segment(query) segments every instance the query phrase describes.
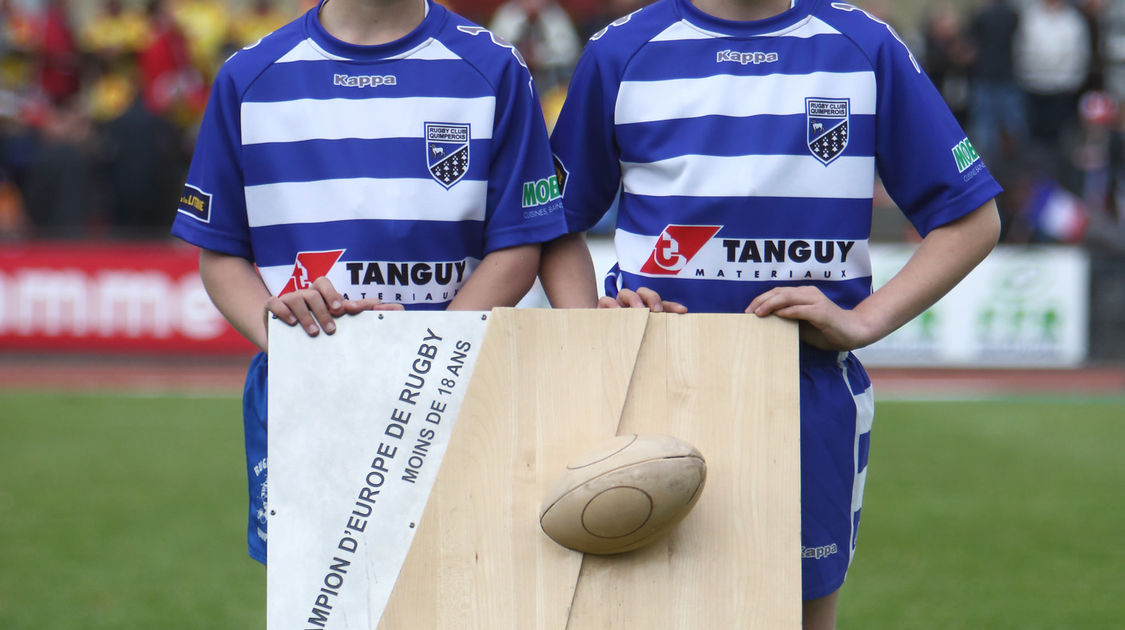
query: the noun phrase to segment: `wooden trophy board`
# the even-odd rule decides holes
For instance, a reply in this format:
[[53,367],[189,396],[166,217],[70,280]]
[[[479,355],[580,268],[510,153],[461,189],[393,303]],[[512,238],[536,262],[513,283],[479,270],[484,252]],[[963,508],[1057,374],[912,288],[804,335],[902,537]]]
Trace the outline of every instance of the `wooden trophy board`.
[[[270,629],[319,627],[394,630],[555,630],[760,628],[798,630],[801,623],[799,467],[799,418],[797,326],[779,319],[725,314],[664,315],[633,309],[585,310],[496,309],[489,316],[469,382],[430,492],[415,509],[401,567],[376,564],[366,572],[389,596],[369,596],[364,612],[344,612],[343,596],[311,626],[297,609],[286,617],[270,615]],[[567,463],[615,434],[664,433],[694,444],[706,458],[709,476],[698,504],[671,535],[639,550],[614,556],[585,555],[560,547],[542,533],[537,522],[542,498]],[[308,365],[301,355],[287,356],[281,344],[271,351],[271,456],[273,460],[275,415],[306,413],[292,408],[302,396],[289,393],[285,411],[273,408],[274,363]],[[374,542],[385,538],[374,520],[365,535]],[[274,322],[270,334],[295,334]],[[387,519],[397,536],[403,531],[399,520]],[[271,522],[271,582],[275,549]],[[287,378],[301,381],[300,370]]]

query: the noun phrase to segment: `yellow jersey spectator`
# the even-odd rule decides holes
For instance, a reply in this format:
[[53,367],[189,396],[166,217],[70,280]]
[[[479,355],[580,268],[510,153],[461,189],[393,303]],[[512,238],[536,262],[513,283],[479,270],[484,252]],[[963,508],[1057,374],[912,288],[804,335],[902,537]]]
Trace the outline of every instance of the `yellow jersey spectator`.
[[278,8],[275,3],[268,0],[252,0],[232,23],[231,38],[238,46],[244,47],[254,43],[266,35],[283,26],[297,17],[297,14]]
[[80,42],[83,49],[89,52],[108,54],[112,55],[137,51],[145,44],[148,34],[148,23],[144,14],[136,10],[124,7],[120,0],[106,0],[102,12],[95,15],[85,24],[80,33]]
[[86,95],[89,113],[95,122],[103,123],[115,118],[124,112],[137,96],[138,77],[135,70],[120,64],[101,72],[89,82]]
[[192,65],[209,78],[214,76],[226,55],[229,42],[231,22],[231,15],[226,4],[215,0],[176,0],[172,5],[172,15],[185,36]]

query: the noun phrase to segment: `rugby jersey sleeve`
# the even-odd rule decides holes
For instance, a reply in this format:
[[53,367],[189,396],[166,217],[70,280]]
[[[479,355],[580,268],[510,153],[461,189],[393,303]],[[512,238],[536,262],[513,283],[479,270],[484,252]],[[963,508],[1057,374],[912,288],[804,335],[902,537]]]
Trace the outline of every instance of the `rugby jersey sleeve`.
[[507,247],[550,241],[566,232],[559,186],[555,173],[543,113],[528,70],[513,58],[508,64],[497,87],[497,99],[487,197],[485,240],[484,254]]
[[200,128],[187,178],[172,229],[173,235],[202,248],[249,259],[253,259],[246,209],[241,153],[240,114],[240,97],[231,73],[221,71],[215,82]]
[[1001,188],[988,171],[940,94],[905,45],[895,37],[886,36],[875,58],[877,78],[876,165],[888,193],[922,236],[934,229],[969,213],[999,194]]
[[621,178],[620,154],[615,135],[614,114],[619,82],[617,74],[603,56],[595,41],[591,41],[579,61],[572,76],[565,101],[551,136],[551,142],[563,187],[563,198],[568,227],[571,232],[581,232],[591,229],[610,208],[618,192]]

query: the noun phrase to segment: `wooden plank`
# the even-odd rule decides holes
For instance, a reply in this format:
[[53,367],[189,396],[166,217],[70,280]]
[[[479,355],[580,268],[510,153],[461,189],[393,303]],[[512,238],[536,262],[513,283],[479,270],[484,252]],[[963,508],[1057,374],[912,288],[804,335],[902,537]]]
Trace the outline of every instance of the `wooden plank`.
[[417,533],[379,626],[383,630],[561,630],[565,625],[583,555],[559,547],[539,531],[538,523],[540,500],[568,459],[614,434],[625,403],[629,382],[648,318],[644,311],[628,311],[494,309],[462,410]]
[[798,354],[796,325],[776,318],[761,320],[743,315],[700,314],[679,316],[650,315],[618,433],[665,433],[693,443],[708,460],[708,480],[698,504],[672,535],[646,548],[618,556],[585,556],[567,630],[597,630],[642,628],[686,630],[719,628],[797,630],[801,625]]

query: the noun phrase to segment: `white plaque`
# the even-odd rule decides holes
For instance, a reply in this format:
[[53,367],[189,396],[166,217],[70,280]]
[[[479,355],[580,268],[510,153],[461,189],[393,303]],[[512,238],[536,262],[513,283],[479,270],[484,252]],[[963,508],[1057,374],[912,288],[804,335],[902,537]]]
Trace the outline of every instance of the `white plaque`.
[[299,327],[290,327],[277,320],[270,320],[269,423],[267,622],[269,630],[292,630],[312,628],[369,630],[377,625],[408,552],[449,441],[487,325],[488,314],[480,312],[368,312],[338,319],[336,334],[310,337]]

